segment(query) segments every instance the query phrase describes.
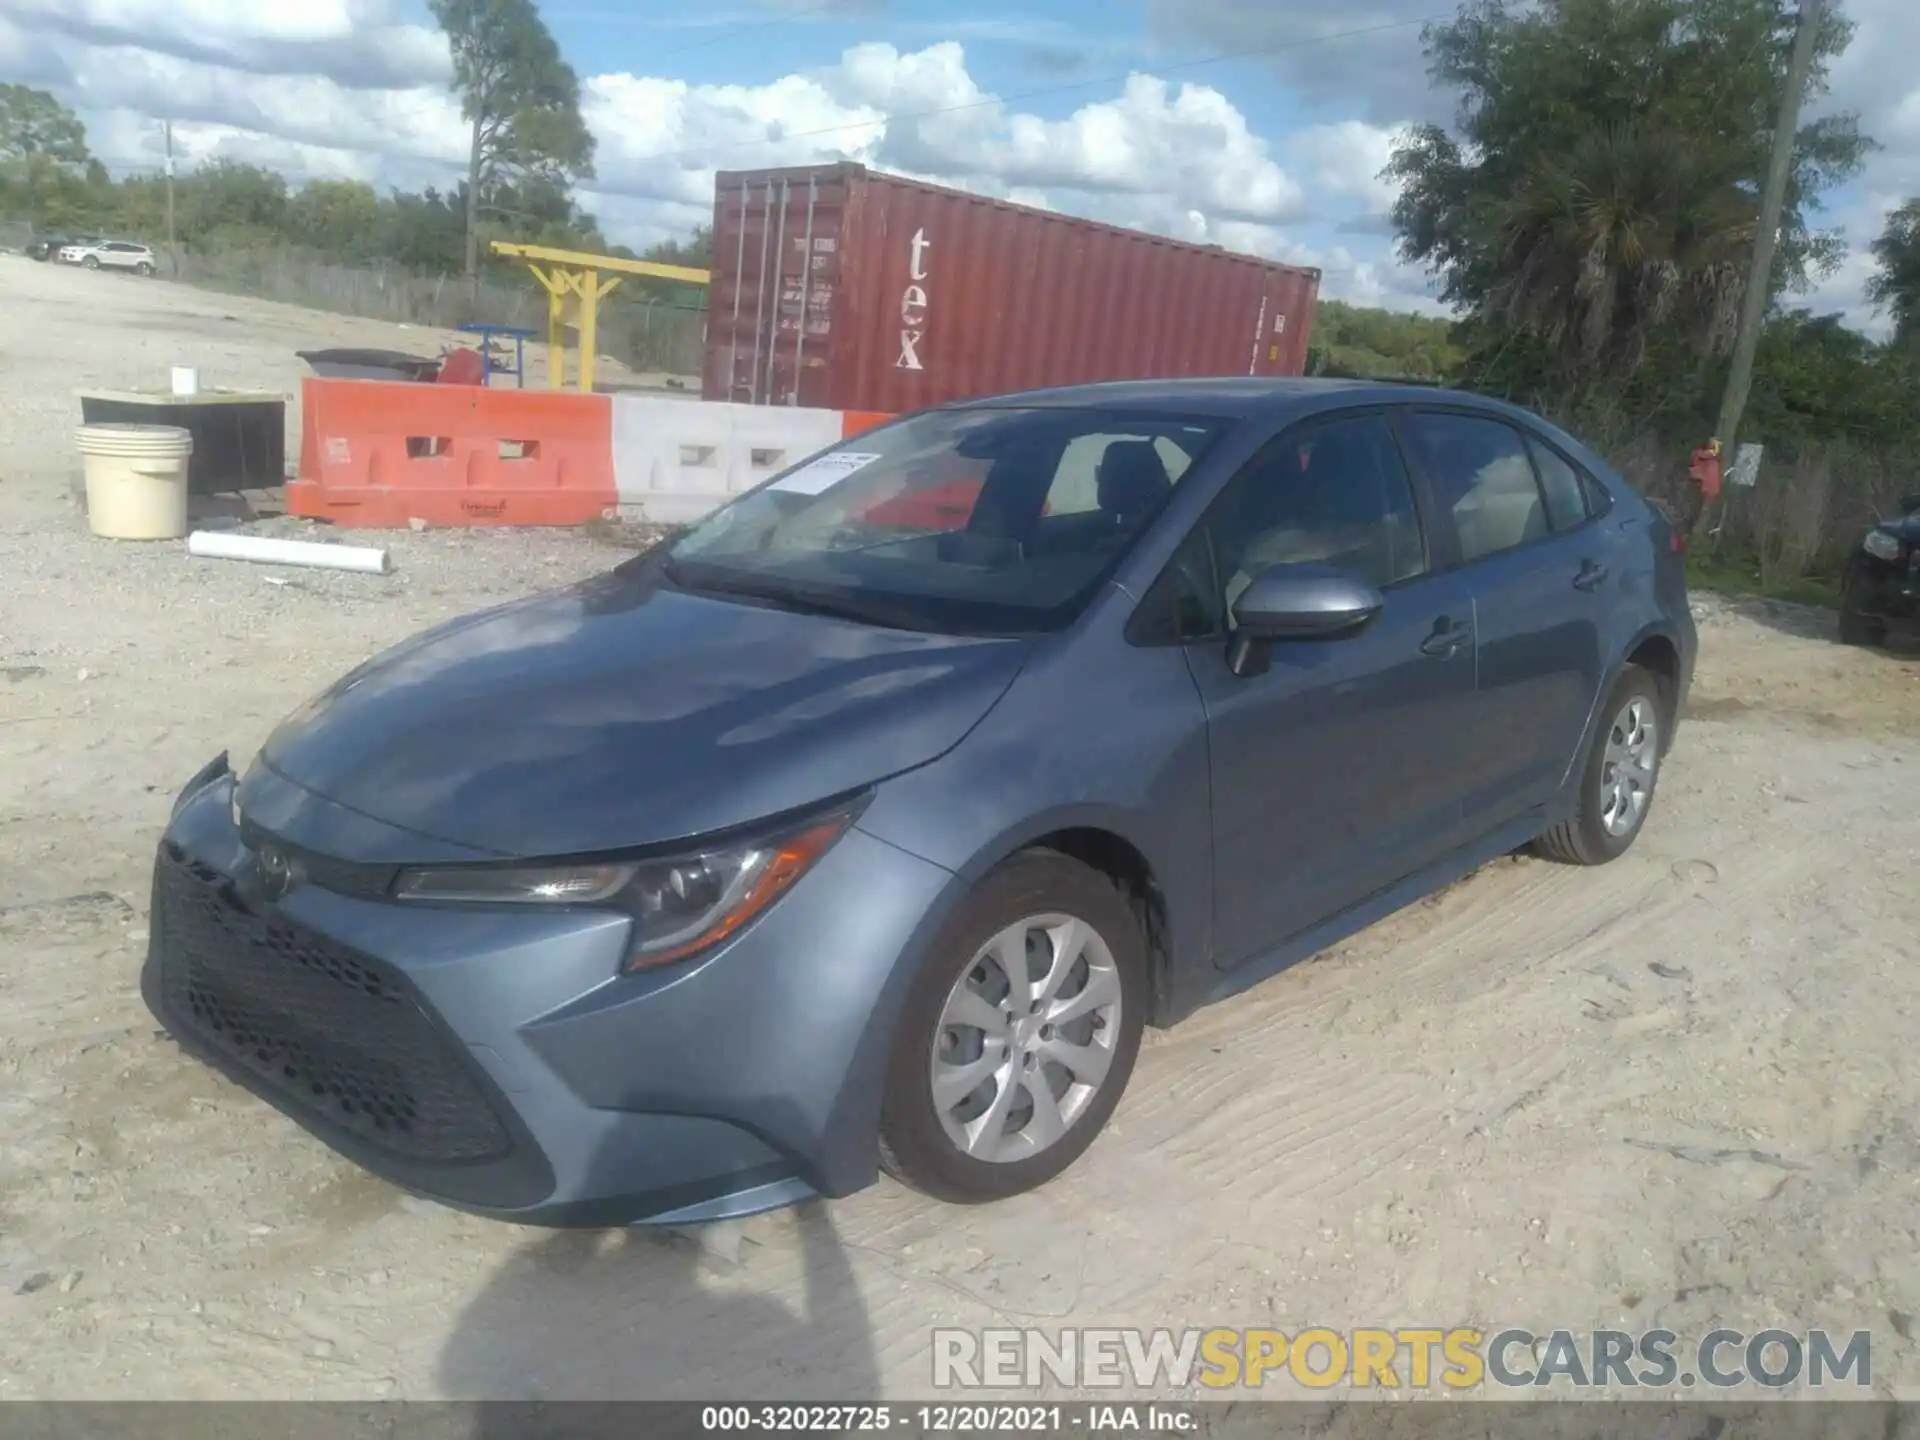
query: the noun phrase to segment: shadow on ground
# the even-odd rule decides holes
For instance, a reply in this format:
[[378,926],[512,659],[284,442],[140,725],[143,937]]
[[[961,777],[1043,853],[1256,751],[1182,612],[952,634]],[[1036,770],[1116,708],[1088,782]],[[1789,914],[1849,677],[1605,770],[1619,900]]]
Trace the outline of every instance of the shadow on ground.
[[[441,1359],[438,1389],[450,1398],[525,1401],[685,1399],[845,1400],[879,1393],[879,1366],[864,1304],[824,1203],[814,1202],[794,1212],[788,1242],[729,1262],[684,1235],[647,1229],[554,1232],[519,1249],[458,1320]],[[491,1440],[524,1440],[524,1415],[481,1408],[473,1435]]]
[[[1707,603],[1721,613],[1736,614],[1770,630],[1797,638],[1826,642],[1839,648],[1837,611],[1785,601],[1749,596],[1713,595]],[[1920,644],[1894,636],[1886,645],[1871,647],[1845,647],[1850,651],[1871,655],[1876,654],[1895,660],[1910,660],[1920,655]],[[1694,599],[1701,602],[1706,597],[1696,592]]]

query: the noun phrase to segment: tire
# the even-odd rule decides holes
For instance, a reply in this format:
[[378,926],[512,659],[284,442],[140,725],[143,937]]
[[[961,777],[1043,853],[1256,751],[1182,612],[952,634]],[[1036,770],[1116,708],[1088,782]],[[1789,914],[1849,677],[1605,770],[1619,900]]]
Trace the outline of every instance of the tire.
[[1842,608],[1838,621],[1838,639],[1843,646],[1870,647],[1883,644],[1885,636],[1884,623],[1877,618]]
[[90,270],[99,270],[101,267],[101,262],[97,256],[89,255],[83,258],[82,262],[83,268]]
[[[1566,864],[1599,865],[1616,859],[1631,847],[1651,810],[1665,744],[1663,730],[1672,721],[1660,682],[1649,670],[1629,665],[1616,680],[1601,711],[1601,723],[1593,737],[1581,773],[1574,815],[1540,835],[1534,847],[1543,857]],[[1639,760],[1645,784],[1617,790],[1614,782],[1623,750]]]
[[143,277],[151,277],[156,273],[154,263],[143,261],[138,264],[136,268],[138,274]]
[[[1061,1174],[1089,1147],[1119,1103],[1137,1057],[1148,1000],[1148,956],[1141,925],[1129,900],[1110,878],[1058,852],[1036,850],[1017,855],[986,876],[955,910],[908,994],[891,1056],[880,1128],[881,1166],[895,1178],[939,1200],[967,1204],[998,1200],[1037,1188]],[[1043,1023],[1037,999],[1012,1027],[1003,1018],[1014,1010],[1006,971],[989,947],[1021,925],[1029,932],[1022,949],[1001,951],[1029,968],[1026,983],[1046,985],[1055,939],[1065,936],[1074,949],[1050,1003],[1057,1009],[1097,995],[1094,1009],[1066,1021],[1058,1032]],[[1059,1058],[1094,1059],[1104,1054],[1104,1071],[1089,1084]],[[1035,1108],[1030,1076],[1040,1078],[1051,1101],[1043,1119]],[[935,1066],[952,1075],[942,1109],[935,1099]],[[995,1028],[948,1022],[972,1015],[995,1020]],[[980,1076],[973,1090],[964,1090],[968,1070]],[[1037,1126],[1053,1132],[1036,1145]],[[975,1154],[961,1147],[973,1133]]]

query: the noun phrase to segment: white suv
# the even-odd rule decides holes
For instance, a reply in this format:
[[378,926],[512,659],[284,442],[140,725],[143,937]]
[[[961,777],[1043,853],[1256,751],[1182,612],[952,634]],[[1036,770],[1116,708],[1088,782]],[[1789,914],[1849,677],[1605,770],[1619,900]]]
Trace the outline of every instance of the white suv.
[[59,258],[62,263],[77,264],[91,270],[110,268],[132,270],[144,276],[152,276],[157,270],[156,256],[150,247],[125,241],[99,241],[90,244],[65,246],[59,251]]

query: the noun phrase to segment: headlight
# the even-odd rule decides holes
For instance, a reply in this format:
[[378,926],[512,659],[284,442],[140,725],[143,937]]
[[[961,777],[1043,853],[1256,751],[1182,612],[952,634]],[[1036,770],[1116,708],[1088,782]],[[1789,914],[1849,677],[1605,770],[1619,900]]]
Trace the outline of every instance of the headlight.
[[509,867],[469,866],[403,871],[395,884],[395,898],[408,901],[600,905],[625,911],[634,919],[634,935],[625,969],[635,971],[687,958],[737,933],[794,885],[851,825],[858,807],[848,807],[776,832],[669,857],[612,863]]
[[1868,533],[1863,543],[1863,547],[1868,554],[1882,560],[1895,561],[1900,558],[1902,547],[1900,539],[1887,531],[1873,530]]
[[535,904],[590,903],[604,901],[619,893],[634,874],[634,866],[618,864],[556,867],[466,868],[403,871],[394,891],[400,899],[448,902],[529,903]]

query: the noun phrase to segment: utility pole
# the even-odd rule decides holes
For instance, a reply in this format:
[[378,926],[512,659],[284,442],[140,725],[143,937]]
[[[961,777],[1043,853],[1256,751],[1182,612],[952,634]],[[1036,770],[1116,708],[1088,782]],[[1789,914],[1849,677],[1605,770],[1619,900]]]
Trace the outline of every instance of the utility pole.
[[169,263],[172,263],[176,240],[175,231],[175,207],[174,184],[175,168],[170,119],[163,123],[165,146],[165,181],[166,231]]
[[[1822,17],[1823,0],[1800,0],[1797,28],[1773,139],[1771,155],[1726,387],[1724,391],[1716,434],[1726,466],[1730,466],[1741,420],[1747,402],[1758,339],[1770,298],[1770,281],[1804,89]],[[1706,530],[1713,506],[1703,505],[1694,527],[1695,540]],[[1723,516],[1730,497],[1723,495],[1720,506]]]

